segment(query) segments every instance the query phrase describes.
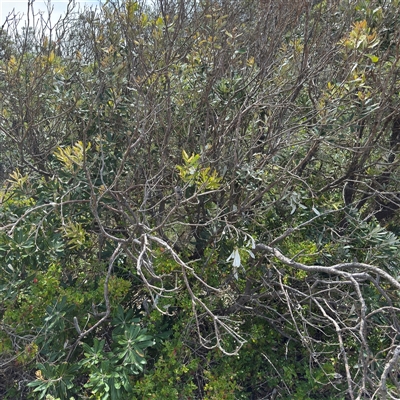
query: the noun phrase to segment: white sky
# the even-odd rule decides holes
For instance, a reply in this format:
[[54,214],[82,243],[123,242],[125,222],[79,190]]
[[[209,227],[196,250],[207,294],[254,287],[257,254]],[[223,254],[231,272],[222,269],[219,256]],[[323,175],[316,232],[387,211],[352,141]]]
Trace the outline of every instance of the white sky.
[[[16,13],[20,13],[26,15],[28,7],[28,0],[0,0],[0,26],[3,24],[8,14],[14,10]],[[66,0],[51,0],[51,4],[53,8],[52,20],[55,21],[64,13],[67,7],[68,1]],[[33,8],[35,13],[40,11],[46,13],[47,16],[47,2],[42,0],[34,0],[33,4]],[[75,0],[75,3],[80,5],[81,9],[85,6],[95,6],[99,4],[101,0]],[[23,22],[24,18],[20,21]]]

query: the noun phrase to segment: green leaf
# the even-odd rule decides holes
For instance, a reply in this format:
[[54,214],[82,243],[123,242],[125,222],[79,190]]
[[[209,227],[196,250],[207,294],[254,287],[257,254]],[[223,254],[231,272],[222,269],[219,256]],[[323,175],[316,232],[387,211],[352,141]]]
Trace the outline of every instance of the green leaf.
[[377,63],[379,61],[379,57],[378,57],[375,55],[369,54],[364,55],[367,56],[373,63]]

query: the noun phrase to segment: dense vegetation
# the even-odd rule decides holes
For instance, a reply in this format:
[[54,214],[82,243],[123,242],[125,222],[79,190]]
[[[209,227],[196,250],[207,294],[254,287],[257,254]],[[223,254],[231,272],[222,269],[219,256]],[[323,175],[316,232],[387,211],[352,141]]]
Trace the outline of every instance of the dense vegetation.
[[153,3],[111,0],[96,10],[77,11],[71,2],[66,16],[56,23],[49,17],[35,13],[32,0],[28,6],[28,24],[23,28],[11,14],[0,31],[0,141],[1,150],[0,267],[0,397],[4,399],[394,399],[400,398],[399,364],[400,350],[399,154],[400,150],[400,2],[396,0],[263,0],[158,0]]

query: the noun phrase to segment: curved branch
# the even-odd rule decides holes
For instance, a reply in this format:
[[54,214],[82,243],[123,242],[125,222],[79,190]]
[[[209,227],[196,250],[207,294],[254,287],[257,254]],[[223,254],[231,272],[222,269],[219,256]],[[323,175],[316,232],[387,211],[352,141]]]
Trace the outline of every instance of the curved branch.
[[353,278],[356,276],[363,279],[370,279],[368,274],[358,272],[354,273],[343,271],[343,269],[359,269],[373,272],[386,280],[397,289],[400,290],[400,283],[389,274],[378,267],[368,264],[356,262],[346,263],[340,263],[329,266],[313,265],[307,265],[295,261],[287,257],[276,248],[260,243],[256,245],[255,251],[265,251],[275,256],[275,257],[286,265],[309,272],[318,272],[322,273],[333,274],[347,278]]

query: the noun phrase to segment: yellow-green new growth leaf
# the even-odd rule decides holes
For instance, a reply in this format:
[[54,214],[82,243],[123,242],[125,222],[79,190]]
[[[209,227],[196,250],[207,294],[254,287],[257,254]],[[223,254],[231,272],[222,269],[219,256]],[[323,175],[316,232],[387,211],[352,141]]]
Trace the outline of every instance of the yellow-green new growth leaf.
[[186,164],[190,164],[191,166],[196,167],[198,166],[198,161],[200,157],[200,154],[196,154],[192,153],[190,157],[188,155],[185,150],[182,150],[182,155],[183,159]]
[[91,147],[90,141],[85,149],[82,141],[78,141],[74,146],[68,146],[64,148],[60,147],[55,150],[54,154],[58,160],[64,164],[65,169],[71,172],[74,170],[74,166],[82,167],[84,159],[84,155]]
[[191,185],[195,184],[200,191],[218,189],[220,185],[222,178],[218,176],[217,170],[211,171],[211,168],[209,167],[200,168],[200,154],[196,154],[192,153],[190,157],[188,155],[185,150],[182,150],[182,157],[185,165],[177,165],[176,167],[183,182],[187,183]]
[[164,23],[164,21],[162,17],[160,17],[162,16],[158,17],[155,23],[157,27],[162,27]]
[[22,175],[19,169],[17,168],[15,171],[10,174],[10,179],[7,181],[11,183],[13,187],[17,187],[22,188],[25,183],[28,179],[28,175]]
[[86,241],[86,231],[85,231],[80,223],[71,223],[73,222],[66,224],[64,236],[67,238],[68,244],[69,245],[71,249],[78,248],[80,248],[84,246]]
[[379,44],[379,39],[378,39],[376,30],[369,28],[366,20],[362,21],[358,21],[353,24],[353,29],[348,35],[348,36],[341,40],[339,43],[345,47],[350,50],[359,49],[373,48]]
[[379,57],[378,57],[375,55],[370,54],[366,54],[367,57],[371,59],[370,60],[374,63],[377,63],[379,61]]
[[139,5],[138,2],[136,2],[128,1],[126,4],[127,15],[129,20],[132,21],[133,21],[134,17],[134,13],[139,9]]
[[222,178],[218,176],[217,172],[214,170],[211,174],[210,171],[210,167],[207,167],[199,171],[198,178],[196,182],[199,188],[207,190],[218,189]]

